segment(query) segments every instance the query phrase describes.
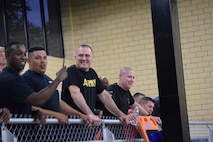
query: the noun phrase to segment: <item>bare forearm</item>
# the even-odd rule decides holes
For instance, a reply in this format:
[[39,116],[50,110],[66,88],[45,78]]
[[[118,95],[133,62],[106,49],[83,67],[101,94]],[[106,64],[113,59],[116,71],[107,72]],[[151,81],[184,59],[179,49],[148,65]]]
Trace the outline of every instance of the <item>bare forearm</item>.
[[39,94],[41,99],[40,102],[42,99],[42,104],[46,102],[46,101],[50,99],[50,98],[54,93],[56,90],[56,89],[60,82],[60,80],[56,78],[49,86],[45,88],[38,92],[39,93],[38,96]]
[[80,116],[82,113],[74,109],[66,103],[64,101],[60,100],[60,104],[61,112],[68,115],[73,115]]
[[126,115],[121,111],[119,110],[115,103],[110,101],[110,103],[108,100],[108,105],[105,105],[106,108],[117,117],[119,118],[120,117]]
[[50,99],[54,93],[57,87],[60,82],[60,80],[59,79],[55,79],[50,85],[43,89],[38,92],[36,92],[28,96],[24,101],[25,103],[37,106],[39,107],[43,105],[46,101]]
[[38,110],[42,112],[44,115],[56,117],[57,119],[57,115],[60,113],[53,111],[49,110],[38,107],[34,106],[32,106],[32,110],[34,111]]
[[74,98],[73,99],[75,103],[76,105],[77,103],[77,106],[81,109],[79,110],[83,110],[81,111],[88,115],[92,115],[94,113],[92,111],[87,104],[84,98],[83,99],[83,95],[82,97],[78,97]]
[[28,104],[38,106],[42,106],[54,93],[54,92],[56,89],[59,83],[64,80],[67,76],[66,68],[65,66],[63,67],[58,71],[56,75],[57,75],[56,78],[50,85],[36,93],[36,92],[29,95],[23,102]]
[[124,116],[122,115],[126,115],[121,111],[120,110],[117,106],[114,101],[108,93],[104,91],[103,93],[105,94],[100,94],[100,96],[99,97],[104,104],[107,109],[116,116],[119,117]]

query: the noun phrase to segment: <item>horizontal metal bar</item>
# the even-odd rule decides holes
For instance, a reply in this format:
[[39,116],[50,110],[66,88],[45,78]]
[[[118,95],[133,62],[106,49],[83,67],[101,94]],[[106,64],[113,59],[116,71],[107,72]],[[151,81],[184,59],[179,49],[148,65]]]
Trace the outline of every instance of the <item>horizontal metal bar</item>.
[[[32,118],[10,118],[9,124],[10,123],[14,123],[12,124],[19,123],[30,124],[34,123],[38,123],[39,122],[34,122],[34,119]],[[213,125],[213,122],[201,121],[191,121],[190,120],[189,125]],[[106,124],[121,124],[120,120],[116,119],[102,119],[102,122]],[[46,118],[46,123],[49,124],[57,124],[58,122],[59,121],[55,118]],[[82,120],[80,119],[69,119],[69,124],[83,124]]]
[[[14,124],[33,124],[33,123],[37,124],[39,122],[35,122],[33,118],[10,118],[10,119],[9,123]],[[102,122],[106,124],[121,124],[121,122],[120,121],[115,119],[116,120],[108,119],[102,119]],[[58,123],[58,119],[54,118],[46,118],[46,123],[49,124],[56,124]],[[82,119],[69,119],[69,124],[83,124]]]
[[213,125],[213,122],[201,121],[190,121],[189,124],[192,125]]

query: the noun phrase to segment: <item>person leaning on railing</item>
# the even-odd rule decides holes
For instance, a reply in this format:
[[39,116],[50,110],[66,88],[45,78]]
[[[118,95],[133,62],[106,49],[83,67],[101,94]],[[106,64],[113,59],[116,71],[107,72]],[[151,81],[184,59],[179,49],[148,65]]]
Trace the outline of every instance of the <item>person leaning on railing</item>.
[[95,108],[96,99],[97,95],[99,98],[109,111],[113,113],[119,120],[125,124],[130,120],[128,119],[134,119],[134,117],[132,116],[128,116],[121,111],[116,105],[114,101],[112,99],[110,95],[104,88],[100,81],[96,72],[93,68],[90,67],[92,63],[93,57],[93,52],[91,47],[87,45],[81,45],[76,49],[75,58],[76,63],[75,65],[71,65],[67,70],[68,74],[68,77],[63,81],[62,88],[62,96],[61,94],[62,100],[63,100],[68,104],[74,108],[84,113],[89,116],[91,124],[92,125],[99,125],[103,122],[102,121],[98,116],[95,116],[93,112]]
[[5,108],[0,108],[0,123],[8,123],[10,118],[10,113],[9,109]]
[[[118,80],[117,83],[114,83],[108,86],[106,89],[110,94],[115,103],[118,107],[124,114],[128,114],[128,109],[130,108],[134,109],[137,106],[139,110],[139,114],[145,116],[150,114],[144,110],[146,109],[143,108],[136,102],[131,94],[130,90],[134,83],[135,77],[135,72],[132,68],[128,67],[124,67],[122,68],[121,68],[118,76]],[[103,115],[108,116],[114,116],[114,114],[109,111],[105,108],[104,107]]]
[[[24,68],[27,60],[26,55],[27,50],[24,44],[20,42],[12,41],[6,44],[5,48],[5,52],[6,60],[7,64],[3,71],[0,74],[0,91],[1,89],[0,98],[0,107],[5,107],[9,109],[12,114],[31,114],[32,110],[30,105],[41,106],[53,95],[53,93],[61,81],[63,81],[67,76],[66,67],[64,67],[58,72],[55,80],[48,86],[42,90],[38,92],[33,91],[27,84],[20,75],[21,72]],[[37,110],[36,115],[40,114]]]
[[[32,46],[28,51],[28,60],[29,68],[22,76],[23,78],[34,91],[37,92],[48,86],[48,85],[52,83],[52,79],[46,74],[45,74],[48,62],[47,55],[45,48],[41,46],[37,45],[36,46]],[[44,115],[52,116],[58,119],[59,123],[64,124],[68,124],[69,122],[67,114],[68,115],[75,115],[81,117],[85,125],[89,125],[89,117],[86,115],[74,109],[67,104],[59,98],[59,94],[58,90],[55,90],[54,95],[45,103],[40,107],[38,107],[32,106],[32,109],[41,111]]]

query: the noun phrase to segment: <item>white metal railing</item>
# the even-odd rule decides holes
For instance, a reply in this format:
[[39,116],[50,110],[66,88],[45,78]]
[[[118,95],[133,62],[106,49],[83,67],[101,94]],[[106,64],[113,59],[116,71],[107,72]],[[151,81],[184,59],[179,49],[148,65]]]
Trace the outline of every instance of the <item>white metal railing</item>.
[[[106,142],[114,141],[112,142],[128,140],[130,142],[136,142],[138,141],[143,142],[143,139],[134,139],[131,134],[131,132],[136,128],[132,127],[125,127],[122,123],[121,125],[120,121],[115,118],[106,119],[102,119],[102,126],[85,126],[82,122],[82,120],[75,116],[72,116],[69,120],[69,124],[63,125],[58,123],[58,120],[54,118],[47,118],[45,127],[39,130],[38,123],[34,122],[34,118],[10,118],[9,124],[1,127],[8,132],[9,131],[17,140],[18,141],[25,142],[36,141],[43,142],[41,141],[50,142],[59,142],[70,141],[97,141],[95,142],[102,141],[108,141]],[[6,132],[2,130],[2,135]],[[2,140],[4,139],[6,138],[2,138]]]
[[190,121],[189,124],[190,135],[192,142],[193,140],[197,142],[198,142],[198,140],[202,141],[203,142],[207,141],[208,142],[208,141],[212,136],[213,135],[209,132],[211,132],[213,128],[213,122],[201,121]]
[[[94,141],[94,137],[100,134],[100,129],[104,130],[99,137],[99,141],[104,141],[104,135],[108,137],[110,136],[116,141],[120,141],[128,139],[129,142],[134,141],[143,141],[143,139],[136,139],[132,138],[128,132],[133,131],[133,127],[126,128],[122,125],[118,119],[109,117],[109,118],[102,119],[102,126],[91,127],[85,126],[79,118],[74,116],[70,116],[69,120],[69,124],[65,125],[58,124],[58,120],[54,118],[46,118],[46,126],[42,129],[38,129],[38,125],[33,118],[10,118],[9,124],[8,124],[3,127],[1,137],[4,135],[8,140],[8,135],[11,135],[3,132],[9,132],[14,135],[17,140],[22,142],[27,141],[46,141],[44,142],[51,141],[88,141]],[[195,121],[189,121],[189,125],[191,140],[206,139],[202,141],[204,141],[210,138],[213,127],[213,122]],[[104,131],[109,133],[103,133]]]

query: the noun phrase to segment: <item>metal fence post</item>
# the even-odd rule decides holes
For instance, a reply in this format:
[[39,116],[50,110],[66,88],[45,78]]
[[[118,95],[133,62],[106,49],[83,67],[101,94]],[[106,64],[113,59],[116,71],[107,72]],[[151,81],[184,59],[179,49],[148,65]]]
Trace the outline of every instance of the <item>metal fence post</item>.
[[103,121],[102,125],[103,137],[103,141],[106,142],[114,142],[115,140],[114,135],[105,125]]
[[1,129],[2,138],[2,142],[17,142],[17,138],[3,125],[5,124],[2,124]]

